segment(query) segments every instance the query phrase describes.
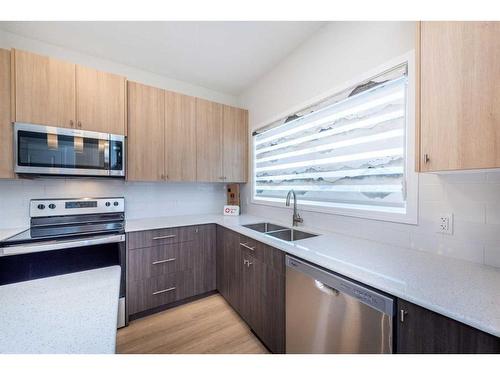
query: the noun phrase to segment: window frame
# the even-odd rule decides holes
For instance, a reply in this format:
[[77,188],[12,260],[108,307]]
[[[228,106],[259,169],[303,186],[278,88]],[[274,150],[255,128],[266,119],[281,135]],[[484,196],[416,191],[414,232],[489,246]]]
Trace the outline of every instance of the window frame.
[[[254,127],[255,130],[263,128],[272,123],[320,102],[325,99],[357,85],[397,66],[403,64],[407,65],[408,78],[407,109],[407,122],[405,132],[405,166],[404,177],[406,193],[406,213],[404,214],[361,209],[334,207],[320,207],[316,205],[304,204],[297,200],[298,209],[304,211],[360,218],[408,224],[418,224],[418,174],[415,170],[416,144],[416,84],[415,51],[413,50],[376,67],[353,79],[284,112],[268,121],[263,122]],[[255,197],[255,137],[251,136],[249,140],[250,162],[251,204],[288,209],[283,203],[270,201]]]

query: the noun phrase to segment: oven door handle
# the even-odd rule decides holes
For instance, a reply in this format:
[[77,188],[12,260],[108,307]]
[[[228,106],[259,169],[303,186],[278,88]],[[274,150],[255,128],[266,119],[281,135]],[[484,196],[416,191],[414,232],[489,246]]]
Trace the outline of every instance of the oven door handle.
[[82,239],[67,241],[59,241],[48,243],[41,242],[37,244],[21,244],[3,248],[0,248],[0,256],[5,256],[37,252],[58,250],[79,247],[90,246],[102,244],[116,243],[125,242],[125,234],[116,235],[95,237],[86,239]]

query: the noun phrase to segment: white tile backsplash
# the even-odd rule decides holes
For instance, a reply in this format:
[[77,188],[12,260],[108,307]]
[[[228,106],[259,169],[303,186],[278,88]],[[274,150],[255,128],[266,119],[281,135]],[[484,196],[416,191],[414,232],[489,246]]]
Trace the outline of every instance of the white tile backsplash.
[[[304,219],[304,225],[369,239],[393,245],[409,247],[418,250],[500,267],[500,171],[486,172],[460,172],[449,174],[419,174],[419,216],[417,225],[413,225],[354,218],[337,215],[301,211],[301,215]],[[246,203],[244,209],[246,213],[265,217],[270,220],[290,220],[292,212],[288,209]],[[437,233],[439,214],[454,213],[454,231],[452,235]],[[247,185],[243,191],[242,201],[246,202],[251,190]]]
[[32,180],[0,180],[0,228],[24,227],[29,225],[29,200],[40,198],[67,198],[124,196],[126,204],[126,215],[129,219],[160,216],[170,216],[198,214],[210,214],[222,212],[222,208],[226,200],[224,184],[196,183],[158,183],[124,182],[123,180],[74,178],[41,178]]
[[500,224],[500,203],[490,203],[486,205],[486,222],[492,224]]
[[[431,174],[421,174],[419,180],[419,216],[418,225],[410,225],[304,211],[300,213],[305,221],[305,225],[390,244],[500,267],[500,172],[488,172],[462,173],[441,175]],[[121,180],[58,178],[42,178],[31,180],[0,180],[0,228],[9,228],[29,225],[29,200],[35,198],[66,198],[88,196],[102,197],[109,196],[125,196],[127,218],[134,218],[214,213],[220,212],[225,201],[225,187],[221,184],[199,183],[169,183],[125,182]],[[273,220],[288,222],[291,218],[291,209],[251,204],[244,204],[243,212]],[[450,235],[437,233],[437,221],[440,213],[454,213],[454,233]],[[244,186],[242,202],[248,197],[249,186]]]
[[485,264],[491,265],[496,267],[500,267],[500,242],[498,241],[497,241],[493,243],[487,243],[485,247],[485,253],[484,257],[485,259]]
[[500,170],[496,171],[494,171],[486,173],[486,177],[488,182],[495,183],[500,183]]
[[480,263],[484,263],[484,243],[478,240],[479,241],[461,239],[457,239],[443,234],[440,242],[438,248],[423,249],[426,251],[435,252],[436,254],[467,260],[473,262]]

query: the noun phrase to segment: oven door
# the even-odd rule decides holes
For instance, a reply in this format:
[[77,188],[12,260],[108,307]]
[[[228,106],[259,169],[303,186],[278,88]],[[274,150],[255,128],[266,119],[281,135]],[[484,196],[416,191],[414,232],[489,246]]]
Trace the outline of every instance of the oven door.
[[124,137],[73,129],[68,129],[21,123],[14,123],[14,143],[16,164],[15,169],[16,173],[50,174],[63,175],[109,176],[113,168],[113,176],[123,176],[124,166],[123,160],[124,154]]

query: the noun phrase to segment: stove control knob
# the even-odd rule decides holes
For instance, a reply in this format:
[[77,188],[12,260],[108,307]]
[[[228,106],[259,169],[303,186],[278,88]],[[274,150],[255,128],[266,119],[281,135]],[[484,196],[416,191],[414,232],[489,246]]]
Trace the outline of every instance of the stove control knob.
[[118,206],[119,204],[116,200],[113,204],[114,206]]
[[112,204],[110,202],[106,202],[105,205],[107,207],[108,207]]
[[56,207],[56,205],[52,203],[51,205],[50,203],[48,207],[51,209],[55,209]]
[[45,205],[43,204],[38,204],[37,208],[41,210],[45,209]]

